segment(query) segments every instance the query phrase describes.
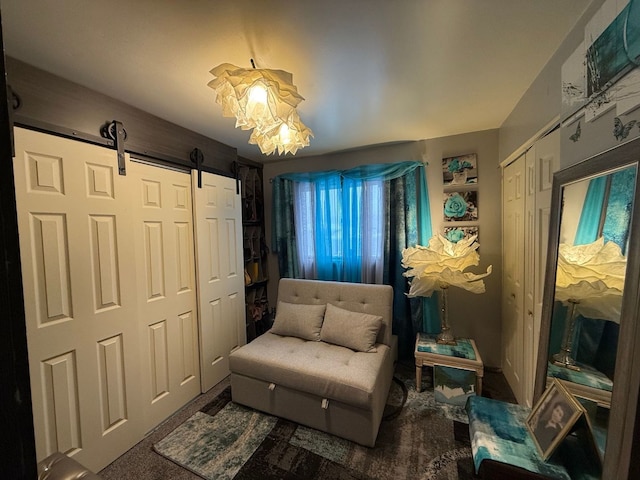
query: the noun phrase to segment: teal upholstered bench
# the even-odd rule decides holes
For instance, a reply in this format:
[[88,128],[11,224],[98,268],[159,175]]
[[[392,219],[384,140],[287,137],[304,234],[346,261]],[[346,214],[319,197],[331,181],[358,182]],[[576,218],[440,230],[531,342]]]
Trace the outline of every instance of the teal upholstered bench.
[[494,400],[483,397],[475,396],[469,398],[466,407],[469,418],[469,427],[475,471],[483,478],[498,479],[600,479],[599,467],[593,462],[579,445],[573,436],[567,437],[547,462],[542,460],[528,431],[525,422],[531,410],[527,407]]

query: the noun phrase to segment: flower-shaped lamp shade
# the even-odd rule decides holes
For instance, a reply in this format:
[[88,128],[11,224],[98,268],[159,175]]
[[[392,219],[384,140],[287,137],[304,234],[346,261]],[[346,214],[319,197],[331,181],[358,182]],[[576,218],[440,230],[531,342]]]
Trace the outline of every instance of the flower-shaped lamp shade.
[[429,296],[435,291],[443,287],[455,286],[477,294],[485,292],[485,285],[482,279],[491,273],[492,267],[488,267],[486,273],[476,274],[463,271],[469,267],[479,265],[478,243],[475,235],[454,244],[443,236],[439,234],[430,239],[428,246],[417,245],[403,250],[402,266],[408,269],[403,275],[411,278],[408,297]]
[[273,154],[277,150],[279,154],[288,153],[295,154],[299,149],[309,145],[309,138],[314,136],[312,131],[302,123],[296,111],[293,111],[286,121],[271,130],[267,132],[261,132],[255,128],[249,139],[249,143],[258,145],[262,153],[268,155]]
[[246,130],[256,128],[262,132],[270,131],[286,121],[297,106],[304,98],[298,93],[297,88],[293,83],[291,74],[282,70],[260,69],[245,69],[226,63],[213,68],[210,72],[216,78],[207,84],[217,92],[216,100],[222,107],[224,117],[236,117],[236,127]]
[[619,324],[620,320],[621,301],[624,285],[626,266],[626,259],[622,254],[620,247],[616,243],[609,241],[605,242],[603,236],[593,243],[575,246],[566,244],[560,244],[558,252],[558,265],[557,269],[555,299],[566,304],[570,301],[575,302],[575,308],[576,312],[587,318],[611,320]]

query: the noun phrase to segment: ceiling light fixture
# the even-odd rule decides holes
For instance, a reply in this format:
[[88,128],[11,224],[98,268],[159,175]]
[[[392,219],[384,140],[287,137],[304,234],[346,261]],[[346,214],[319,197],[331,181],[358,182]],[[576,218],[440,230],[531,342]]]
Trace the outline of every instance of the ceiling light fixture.
[[309,137],[313,136],[312,131],[301,122],[296,110],[299,103],[304,99],[298,92],[292,80],[292,74],[282,70],[256,69],[252,58],[252,69],[245,69],[226,63],[213,68],[210,72],[216,78],[207,84],[217,92],[216,101],[222,106],[223,116],[236,118],[236,127],[245,130],[253,129],[249,143],[258,145],[262,153],[269,155],[277,150],[279,154],[286,153],[296,154],[297,150],[309,145]]
[[277,151],[279,155],[290,153],[294,156],[299,148],[303,148],[309,145],[309,140],[313,135],[311,130],[301,122],[297,112],[294,110],[286,121],[268,132],[263,133],[254,128],[249,140],[249,144],[257,144],[263,154],[270,155]]

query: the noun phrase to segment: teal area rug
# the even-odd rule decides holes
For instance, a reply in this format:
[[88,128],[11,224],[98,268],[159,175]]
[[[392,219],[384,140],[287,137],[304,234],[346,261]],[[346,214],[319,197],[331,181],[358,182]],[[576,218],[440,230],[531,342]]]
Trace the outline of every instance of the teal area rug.
[[154,446],[154,450],[175,463],[208,480],[221,479],[251,480],[264,479],[353,479],[366,480],[370,479],[393,480],[404,478],[439,480],[466,480],[474,478],[468,433],[467,416],[463,408],[436,402],[430,385],[424,385],[421,393],[415,392],[415,380],[411,368],[396,373],[391,389],[375,447],[370,448],[235,404],[231,401],[229,388]]
[[275,425],[277,419],[230,402],[214,416],[201,412],[197,412],[165,438],[153,446],[156,451],[166,457],[175,461],[185,468],[205,478],[231,480],[255,451]]

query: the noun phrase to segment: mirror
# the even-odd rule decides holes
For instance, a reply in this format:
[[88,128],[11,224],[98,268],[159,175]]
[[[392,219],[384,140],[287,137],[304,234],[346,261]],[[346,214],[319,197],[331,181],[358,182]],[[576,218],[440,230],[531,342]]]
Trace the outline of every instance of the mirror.
[[630,365],[640,364],[634,351],[634,340],[639,330],[637,325],[639,230],[638,163],[640,159],[640,141],[632,141],[560,171],[554,174],[548,254],[545,281],[534,402],[538,400],[553,377],[558,378],[585,407],[590,417],[595,439],[604,461],[603,478],[625,478],[624,462],[629,462],[630,448],[621,451],[620,447],[633,438],[633,422],[625,417],[632,411],[635,418],[639,385],[632,386]]

